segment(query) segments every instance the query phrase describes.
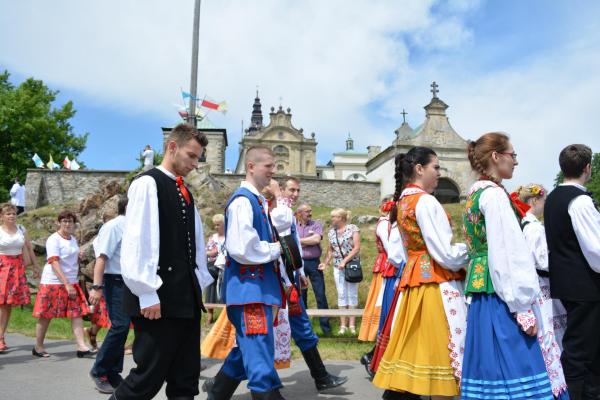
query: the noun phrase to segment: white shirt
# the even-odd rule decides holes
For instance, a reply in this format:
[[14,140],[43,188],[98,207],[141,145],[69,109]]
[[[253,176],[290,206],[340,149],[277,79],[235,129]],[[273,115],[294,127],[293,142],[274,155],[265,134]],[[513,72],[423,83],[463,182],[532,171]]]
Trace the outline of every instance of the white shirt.
[[[127,208],[126,219],[121,248],[121,271],[124,282],[128,287],[139,299],[141,309],[161,303],[156,290],[163,284],[157,273],[160,246],[158,200],[156,182],[151,176],[142,176],[131,183],[128,193],[129,202]],[[211,284],[214,280],[208,271],[202,222],[197,210],[194,209],[195,225],[196,264],[198,268],[194,270],[200,286],[204,288]],[[158,169],[175,181],[175,176],[160,165]]]
[[537,270],[547,271],[549,270],[548,257],[548,249],[546,239],[545,229],[542,223],[532,213],[528,212],[523,219],[522,223],[527,223],[523,229],[523,233],[534,258],[535,266]]
[[93,244],[96,259],[102,255],[107,256],[104,273],[107,274],[121,274],[121,246],[123,231],[125,224],[125,216],[119,214],[117,217],[109,221],[102,226]]
[[407,257],[402,238],[396,222],[392,223],[392,228],[390,232],[387,252],[388,254],[388,261],[397,268],[406,263]]
[[[468,260],[467,248],[466,244],[462,243],[451,244],[453,235],[446,211],[435,197],[426,193],[419,198],[416,207],[416,219],[423,237],[429,254],[443,267],[452,271],[458,271],[466,267]],[[403,190],[401,197],[416,192],[423,192],[422,189],[410,187]]]
[[485,217],[488,251],[488,265],[495,292],[508,306],[511,312],[523,313],[530,310],[540,290],[538,277],[536,272],[534,259],[509,200],[507,193],[495,183],[481,180],[475,183],[472,188],[471,193],[481,187],[491,186],[482,193],[479,201],[480,209]]
[[[571,218],[574,230],[583,254],[593,271],[600,273],[600,214],[594,205],[592,198],[588,195],[582,194],[571,201],[568,207],[568,212]],[[572,185],[586,191],[585,187],[581,185],[573,183],[566,183],[562,185]]]
[[[271,219],[275,228],[280,236],[291,235],[291,228],[294,223],[297,228],[297,221],[293,211],[291,208],[291,200],[284,198],[277,199],[277,207],[273,208],[270,212]],[[301,258],[302,257],[302,247],[300,243],[300,239],[298,229],[295,230],[295,238]],[[300,258],[303,266],[297,270],[301,275],[305,275],[304,268],[304,259]],[[282,260],[280,263],[280,267],[285,271],[285,267]]]
[[[59,257],[59,265],[68,282],[71,284],[77,283],[78,269],[78,263],[79,247],[74,236],[69,239],[64,239],[58,232],[54,232],[47,240],[46,245],[47,260],[53,257]],[[40,284],[62,284],[54,272],[51,264],[46,263],[43,269]]]
[[12,234],[7,232],[0,226],[0,255],[9,255],[14,256],[22,254],[25,240],[24,233],[25,235],[25,228],[18,224],[16,232]]
[[10,191],[11,200],[11,204],[12,204],[18,207],[24,207],[25,205],[25,187],[21,185],[18,183],[14,183]]
[[386,253],[386,255],[389,251],[389,236],[391,235],[391,231],[390,227],[389,218],[385,217],[381,217],[376,227],[376,234],[382,243]]
[[144,166],[150,166],[154,164],[154,152],[152,149],[148,149],[143,152],[144,164]]
[[[227,209],[227,225],[225,245],[228,255],[241,264],[252,265],[258,265],[273,261],[278,259],[280,255],[280,247],[278,243],[273,243],[266,241],[261,241],[256,230],[253,228],[253,213],[250,201],[245,196],[240,196],[233,200]],[[242,181],[240,186],[247,189],[261,198],[265,214],[268,213],[268,205],[266,200],[250,182]]]

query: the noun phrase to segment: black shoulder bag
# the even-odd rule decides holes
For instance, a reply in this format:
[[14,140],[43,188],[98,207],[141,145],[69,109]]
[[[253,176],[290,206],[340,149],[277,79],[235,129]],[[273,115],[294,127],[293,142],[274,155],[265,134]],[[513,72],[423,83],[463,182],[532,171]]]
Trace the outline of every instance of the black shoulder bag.
[[[352,283],[360,283],[363,279],[363,275],[361,266],[360,259],[352,260],[347,262],[344,269],[344,277],[347,282]],[[345,258],[342,248],[338,238],[337,231],[335,233],[336,241],[343,259]]]

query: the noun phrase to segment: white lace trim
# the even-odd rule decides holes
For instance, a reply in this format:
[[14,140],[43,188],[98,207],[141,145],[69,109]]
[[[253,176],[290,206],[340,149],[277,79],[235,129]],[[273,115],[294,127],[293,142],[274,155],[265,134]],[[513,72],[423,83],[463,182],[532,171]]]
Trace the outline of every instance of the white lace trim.
[[449,331],[449,342],[448,347],[451,360],[451,365],[454,370],[454,374],[460,382],[462,375],[462,369],[465,346],[466,334],[467,308],[464,293],[464,283],[461,281],[440,282],[439,286],[448,323]]

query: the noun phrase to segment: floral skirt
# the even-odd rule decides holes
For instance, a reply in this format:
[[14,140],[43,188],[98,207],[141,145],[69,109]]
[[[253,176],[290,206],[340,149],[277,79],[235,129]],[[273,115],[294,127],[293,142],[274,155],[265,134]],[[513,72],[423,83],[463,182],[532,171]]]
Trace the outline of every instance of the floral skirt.
[[89,313],[89,308],[82,289],[78,283],[72,284],[76,291],[76,296],[70,298],[64,285],[60,284],[40,284],[38,290],[32,315],[36,318],[43,318],[47,319],[56,318],[72,318],[81,317]]
[[0,255],[0,305],[21,305],[30,303],[30,295],[22,255],[13,256],[9,255]]
[[108,313],[105,297],[103,295],[97,305],[93,308],[93,312],[91,313],[90,320],[92,324],[97,326],[106,328],[110,328],[111,324]]
[[375,341],[379,325],[381,311],[381,307],[376,304],[380,292],[382,287],[383,279],[383,274],[379,272],[380,273],[374,273],[367,299],[364,311],[362,316],[361,325],[358,337],[358,340],[371,342]]

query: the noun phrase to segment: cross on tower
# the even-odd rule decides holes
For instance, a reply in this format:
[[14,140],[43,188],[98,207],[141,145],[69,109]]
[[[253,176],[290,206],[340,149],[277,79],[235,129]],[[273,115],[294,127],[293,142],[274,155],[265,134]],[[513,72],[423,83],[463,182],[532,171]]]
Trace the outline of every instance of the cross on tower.
[[405,117],[407,114],[403,108],[403,110],[401,114],[403,115],[403,123],[404,123],[406,122]]
[[437,92],[438,94],[439,90],[437,90],[438,86],[435,81],[431,84],[432,90],[431,88],[431,92],[433,93],[433,98],[437,98]]

